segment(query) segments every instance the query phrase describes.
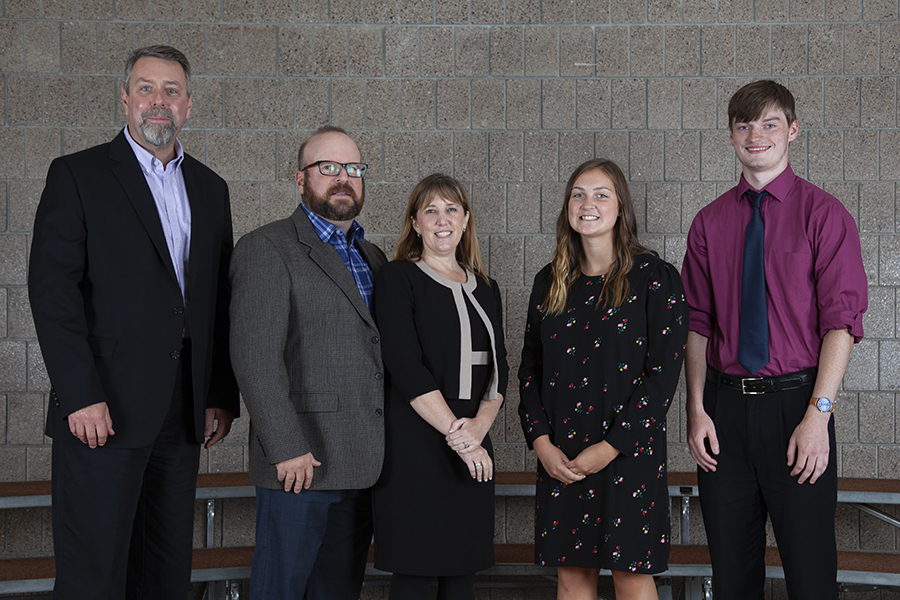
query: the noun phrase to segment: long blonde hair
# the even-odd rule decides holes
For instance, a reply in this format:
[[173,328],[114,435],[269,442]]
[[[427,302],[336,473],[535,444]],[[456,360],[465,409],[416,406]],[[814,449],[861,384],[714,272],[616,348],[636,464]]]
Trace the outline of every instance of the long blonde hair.
[[634,208],[626,177],[616,163],[608,159],[596,158],[587,161],[576,168],[568,180],[563,204],[557,219],[557,245],[552,261],[552,282],[542,308],[545,312],[552,315],[560,315],[565,308],[569,287],[581,275],[584,250],[580,236],[569,226],[568,207],[575,181],[584,173],[594,170],[600,170],[612,180],[618,200],[619,215],[614,226],[613,244],[615,259],[605,280],[597,305],[621,306],[629,291],[628,275],[633,265],[633,256],[642,253],[656,254],[638,242],[637,226]]
[[460,205],[469,218],[455,253],[458,262],[476,275],[488,280],[481,260],[475,226],[475,222],[467,195],[462,185],[455,178],[439,173],[434,173],[422,179],[411,191],[404,215],[401,233],[394,254],[394,259],[416,261],[421,258],[424,244],[412,226],[413,220],[420,209],[428,204],[437,196],[446,200]]

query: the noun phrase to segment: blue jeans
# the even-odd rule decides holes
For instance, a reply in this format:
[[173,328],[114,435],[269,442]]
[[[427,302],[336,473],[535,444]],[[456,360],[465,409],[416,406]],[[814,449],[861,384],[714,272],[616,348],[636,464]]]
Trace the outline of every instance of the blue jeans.
[[371,500],[369,490],[302,491],[298,494],[257,487],[257,508],[256,541],[250,585],[250,597],[270,600],[293,599],[316,600],[358,600],[362,586],[367,555],[372,536]]

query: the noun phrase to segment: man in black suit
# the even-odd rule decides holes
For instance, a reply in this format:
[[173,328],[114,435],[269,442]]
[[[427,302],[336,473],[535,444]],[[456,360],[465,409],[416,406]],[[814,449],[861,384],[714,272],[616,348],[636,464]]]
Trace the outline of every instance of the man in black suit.
[[183,53],[166,45],[137,49],[128,59],[121,98],[128,125],[109,143],[56,159],[51,165],[35,220],[29,277],[30,300],[38,337],[52,385],[45,432],[53,438],[52,468],[53,526],[56,567],[55,599],[183,598],[187,594],[191,567],[193,510],[200,444],[213,445],[227,435],[238,409],[237,387],[230,367],[228,346],[229,266],[233,240],[228,191],[225,181],[183,151],[176,137],[191,111],[190,66]]

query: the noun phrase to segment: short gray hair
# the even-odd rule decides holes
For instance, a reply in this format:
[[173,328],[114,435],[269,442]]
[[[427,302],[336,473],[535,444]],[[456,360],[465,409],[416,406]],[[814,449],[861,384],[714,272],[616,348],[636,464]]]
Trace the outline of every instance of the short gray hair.
[[183,70],[185,76],[186,90],[189,98],[191,95],[191,71],[190,64],[186,56],[180,51],[173,47],[165,45],[154,45],[137,49],[131,52],[126,62],[124,83],[123,88],[127,95],[129,92],[130,80],[134,66],[138,60],[145,57],[156,58],[179,63]]

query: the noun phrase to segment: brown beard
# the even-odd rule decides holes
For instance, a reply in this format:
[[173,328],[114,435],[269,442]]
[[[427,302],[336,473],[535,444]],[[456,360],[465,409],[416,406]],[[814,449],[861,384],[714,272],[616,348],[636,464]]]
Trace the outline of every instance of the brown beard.
[[[318,194],[308,186],[304,186],[304,190],[301,196],[304,203],[311,211],[330,221],[349,221],[358,216],[363,206],[365,195],[365,187],[358,197],[356,192],[349,184],[340,183],[328,188],[325,194]],[[329,201],[330,196],[339,192],[346,192],[350,197],[352,202],[349,206],[344,203],[334,204]]]

